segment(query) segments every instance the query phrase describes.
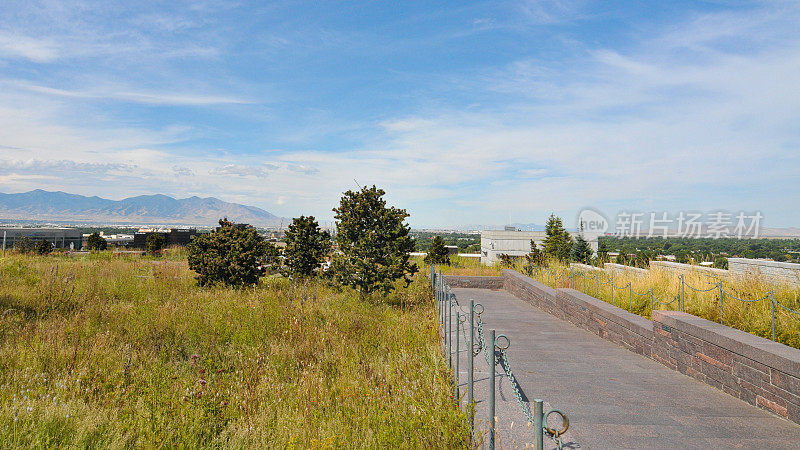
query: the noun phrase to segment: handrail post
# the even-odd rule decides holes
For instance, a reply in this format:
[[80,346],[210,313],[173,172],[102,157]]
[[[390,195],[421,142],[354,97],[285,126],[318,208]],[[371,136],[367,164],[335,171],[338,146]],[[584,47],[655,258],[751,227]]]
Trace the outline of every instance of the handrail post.
[[447,316],[447,332],[448,340],[447,338],[448,360],[448,367],[452,369],[453,366],[452,361],[452,303],[448,287],[446,294],[447,307],[448,311]]
[[544,450],[544,426],[543,399],[534,399],[534,422],[535,442],[534,442],[536,450]]
[[721,280],[718,284],[720,299],[720,323],[724,325],[724,321],[723,318],[724,314],[723,301],[723,296],[724,294],[722,288],[722,283]]
[[680,298],[680,305],[681,311],[685,312],[685,285],[684,276],[682,273],[680,276],[681,285]]
[[460,344],[460,321],[461,315],[457,309],[455,318],[456,320],[455,351],[455,368],[454,372],[455,384],[455,398],[458,403],[460,397],[459,380],[460,360],[459,356]]
[[469,334],[468,361],[467,403],[470,419],[470,432],[473,428],[474,414],[474,352],[474,299],[471,299],[469,305],[470,309],[469,316]]
[[495,417],[495,390],[496,386],[495,369],[495,330],[491,328],[488,332],[488,341],[487,343],[490,347],[489,356],[490,354],[489,371],[489,390],[488,394],[489,412],[489,450],[494,450],[495,442],[495,428],[496,424]]
[[775,319],[775,308],[774,291],[770,291],[771,310],[772,322],[772,340],[775,341],[776,339],[776,333],[775,328],[776,330]]
[[632,312],[632,289],[631,282],[628,283],[629,293],[629,311]]

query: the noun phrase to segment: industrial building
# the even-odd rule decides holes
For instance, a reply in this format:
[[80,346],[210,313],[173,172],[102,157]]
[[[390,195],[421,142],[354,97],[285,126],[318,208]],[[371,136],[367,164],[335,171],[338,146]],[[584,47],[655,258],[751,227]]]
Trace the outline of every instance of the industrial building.
[[26,237],[34,242],[42,240],[46,240],[58,248],[77,250],[81,250],[82,240],[82,235],[81,230],[72,228],[33,228],[11,227],[0,227],[0,239],[2,239],[2,250],[8,250],[13,249],[18,241],[24,237]]
[[[504,230],[485,230],[481,232],[481,261],[483,264],[492,265],[499,260],[502,253],[514,257],[522,257],[530,252],[530,241],[534,240],[539,247],[543,249],[543,243],[546,236],[545,231],[518,231],[514,229],[508,229]],[[588,233],[584,232],[583,237],[589,244],[593,251],[596,252],[598,248],[598,241],[599,233]],[[577,237],[579,233],[571,232],[573,239]]]
[[145,248],[147,236],[157,233],[164,235],[165,239],[165,246],[179,245],[183,246],[188,244],[199,234],[195,228],[181,228],[179,229],[141,229],[134,234],[133,247],[143,249]]

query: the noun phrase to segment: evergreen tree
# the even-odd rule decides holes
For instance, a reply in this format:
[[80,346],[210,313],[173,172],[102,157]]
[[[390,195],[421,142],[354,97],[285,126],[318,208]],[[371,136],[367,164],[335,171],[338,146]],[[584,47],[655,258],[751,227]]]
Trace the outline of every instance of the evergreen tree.
[[253,227],[238,226],[226,219],[219,221],[220,227],[214,232],[200,235],[187,246],[189,268],[197,273],[197,281],[200,286],[206,286],[218,284],[237,287],[256,284],[262,273],[262,267],[277,257],[277,249],[265,241]]
[[607,262],[609,262],[609,258],[608,254],[610,250],[606,241],[607,240],[600,238],[598,245],[597,257],[598,261],[601,265]]
[[538,247],[533,239],[530,242],[530,252],[526,255],[526,259],[527,265],[531,266],[542,267],[545,263],[545,254]]
[[582,234],[579,234],[576,239],[571,248],[570,255],[570,259],[573,261],[585,264],[590,264],[593,252],[587,241],[583,238]]
[[286,245],[284,249],[285,263],[289,274],[302,277],[312,276],[314,271],[318,269],[331,248],[330,234],[320,228],[318,223],[313,216],[301,216],[298,218],[294,218],[285,233],[284,238]]
[[433,264],[442,264],[449,265],[450,263],[448,250],[445,245],[443,240],[440,236],[436,236],[433,240],[431,249],[426,256],[424,260],[425,263],[430,265]]
[[87,246],[90,251],[101,251],[107,249],[107,241],[103,237],[98,234],[100,233],[95,232],[90,235],[87,239]]
[[395,280],[404,279],[407,285],[418,268],[415,264],[409,263],[410,253],[415,247],[414,240],[409,236],[410,228],[404,222],[408,215],[405,210],[386,206],[386,201],[382,198],[386,192],[373,186],[369,188],[365,187],[357,191],[346,191],[341,199],[339,207],[334,209],[337,226],[337,234],[336,239],[341,253],[334,258],[331,269],[337,280],[344,285],[354,287],[363,295],[368,295],[379,290],[385,293],[392,291]]
[[572,246],[572,237],[565,229],[561,219],[553,214],[551,214],[547,221],[545,229],[546,235],[544,242],[545,254],[549,257],[563,261],[568,260]]

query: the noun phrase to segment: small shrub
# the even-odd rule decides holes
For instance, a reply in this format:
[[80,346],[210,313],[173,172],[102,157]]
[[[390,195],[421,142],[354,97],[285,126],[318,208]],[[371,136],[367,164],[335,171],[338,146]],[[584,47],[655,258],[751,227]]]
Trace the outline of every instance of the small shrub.
[[87,239],[87,246],[90,251],[102,251],[107,249],[107,241],[96,232],[90,235]]
[[165,246],[166,241],[165,236],[161,233],[150,233],[146,238],[145,249],[148,254],[153,255],[158,255]]

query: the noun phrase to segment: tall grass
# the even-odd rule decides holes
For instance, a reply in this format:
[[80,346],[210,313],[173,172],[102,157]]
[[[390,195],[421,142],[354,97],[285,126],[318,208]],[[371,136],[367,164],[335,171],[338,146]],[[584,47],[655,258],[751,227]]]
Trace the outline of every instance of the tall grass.
[[[688,271],[683,273],[685,284],[683,291],[685,312],[711,321],[718,322],[768,339],[772,339],[772,321],[771,302],[769,298],[758,301],[744,302],[732,297],[750,301],[766,297],[772,290],[776,301],[791,309],[800,310],[800,288],[786,284],[776,284],[755,276],[737,277],[715,277],[699,271]],[[652,310],[680,310],[681,283],[678,272],[652,269],[643,274],[631,272],[613,272],[613,289],[611,273],[600,271],[587,272],[574,270],[557,263],[550,263],[548,269],[533,272],[533,278],[552,287],[573,287],[595,297],[644,317],[650,318]],[[800,316],[788,312],[776,305],[775,309],[776,341],[800,349]],[[722,282],[722,295],[717,285]]]
[[427,281],[421,278],[385,299],[362,300],[356,293],[315,282],[291,283],[283,279],[268,279],[256,287],[242,290],[197,288],[184,260],[173,253],[162,259],[100,255],[39,257],[10,255],[0,259],[0,441],[4,447],[364,447],[412,447],[443,448],[467,446],[469,434],[467,419],[451,399],[449,379],[438,346],[436,321]]

